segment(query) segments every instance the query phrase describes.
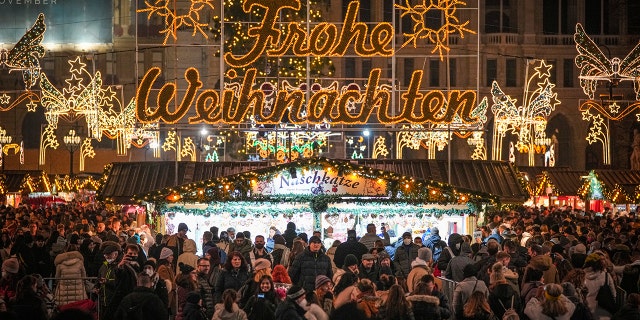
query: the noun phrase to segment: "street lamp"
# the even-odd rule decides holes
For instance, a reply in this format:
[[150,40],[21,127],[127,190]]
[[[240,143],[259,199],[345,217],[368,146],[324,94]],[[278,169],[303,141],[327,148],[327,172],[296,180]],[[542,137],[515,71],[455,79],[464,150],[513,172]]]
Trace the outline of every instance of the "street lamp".
[[74,152],[78,149],[81,143],[81,137],[78,135],[76,135],[76,131],[72,128],[69,132],[69,134],[63,137],[63,140],[66,146],[70,153],[70,162],[69,173],[70,177],[73,176],[73,156]]
[[7,134],[6,130],[1,127],[0,128],[0,162],[2,165],[2,171],[4,171],[5,167],[5,165],[3,146],[12,142],[12,136],[8,135]]

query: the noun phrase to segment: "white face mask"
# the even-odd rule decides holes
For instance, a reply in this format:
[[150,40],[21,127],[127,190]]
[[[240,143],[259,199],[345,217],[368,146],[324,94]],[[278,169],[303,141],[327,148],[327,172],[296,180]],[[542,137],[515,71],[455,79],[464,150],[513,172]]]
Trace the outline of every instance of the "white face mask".
[[112,263],[116,260],[114,259],[106,259],[107,263],[111,264]]
[[412,240],[410,239],[404,239],[403,242],[404,245],[410,245],[412,242]]

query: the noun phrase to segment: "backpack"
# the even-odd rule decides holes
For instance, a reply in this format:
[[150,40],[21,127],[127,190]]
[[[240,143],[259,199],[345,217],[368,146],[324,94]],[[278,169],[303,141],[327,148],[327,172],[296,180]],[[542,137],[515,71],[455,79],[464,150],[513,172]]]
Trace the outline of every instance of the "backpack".
[[505,312],[502,317],[502,320],[519,320],[520,318],[519,314],[517,312],[514,307],[514,296],[512,296],[512,299],[510,308],[506,308],[500,299],[498,299],[499,302],[505,310]]

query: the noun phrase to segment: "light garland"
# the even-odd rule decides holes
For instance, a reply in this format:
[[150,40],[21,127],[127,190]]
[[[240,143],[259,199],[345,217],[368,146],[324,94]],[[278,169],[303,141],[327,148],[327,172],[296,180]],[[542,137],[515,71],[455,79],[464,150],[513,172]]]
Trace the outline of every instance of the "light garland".
[[134,200],[158,203],[181,201],[186,203],[195,202],[205,203],[221,201],[255,201],[276,202],[280,201],[307,202],[316,196],[283,195],[267,196],[251,193],[252,184],[270,179],[280,175],[289,175],[293,168],[302,168],[302,170],[311,170],[316,167],[325,170],[333,170],[343,175],[354,175],[372,179],[384,179],[389,197],[379,199],[383,201],[417,203],[439,203],[443,204],[456,203],[497,202],[497,197],[483,193],[470,191],[463,191],[447,184],[433,181],[416,180],[412,178],[390,172],[365,167],[341,160],[331,160],[323,158],[314,158],[310,159],[302,159],[294,163],[288,163],[272,167],[204,181],[196,182],[181,186],[168,188],[141,195],[135,195]]
[[201,12],[205,9],[214,10],[213,0],[190,0],[191,3],[189,9],[183,14],[179,14],[171,7],[175,8],[175,1],[167,0],[145,0],[146,8],[138,9],[137,12],[146,13],[149,20],[153,15],[157,15],[163,19],[165,23],[165,28],[160,31],[161,34],[166,34],[162,45],[166,45],[170,38],[177,42],[177,31],[181,28],[193,28],[192,37],[198,33],[208,39],[208,34],[204,31],[208,24],[200,21]]

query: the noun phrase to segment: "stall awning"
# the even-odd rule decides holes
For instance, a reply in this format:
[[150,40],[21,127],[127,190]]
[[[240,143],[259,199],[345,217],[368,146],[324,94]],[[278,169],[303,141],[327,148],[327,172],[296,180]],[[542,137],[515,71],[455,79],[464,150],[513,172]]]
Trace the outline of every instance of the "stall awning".
[[11,170],[12,171],[6,171],[0,172],[5,177],[0,182],[4,184],[3,188],[0,188],[0,190],[5,190],[6,193],[20,193],[24,191],[33,192],[50,192],[49,178],[40,170],[19,170],[15,171]]
[[[215,178],[249,171],[270,166],[269,162],[185,162],[162,161],[158,162],[131,162],[113,163],[107,173],[106,181],[97,195],[102,199],[107,199],[115,204],[130,203],[133,195],[146,193],[151,191]],[[178,173],[176,184],[176,166]]]
[[[421,180],[429,180],[451,185],[455,187],[495,196],[503,203],[523,203],[529,196],[514,167],[507,162],[459,160],[451,161],[451,184],[448,180],[449,166],[448,161],[428,160],[360,160],[354,163],[375,169],[387,171]],[[139,195],[148,193],[152,191],[176,186],[174,173],[176,162],[160,162],[114,163],[107,177],[106,182],[99,194],[100,197],[118,203],[130,202],[133,195]],[[178,186],[214,178],[229,176],[234,174],[268,168],[270,164],[266,162],[220,162],[216,163],[178,162]]]

